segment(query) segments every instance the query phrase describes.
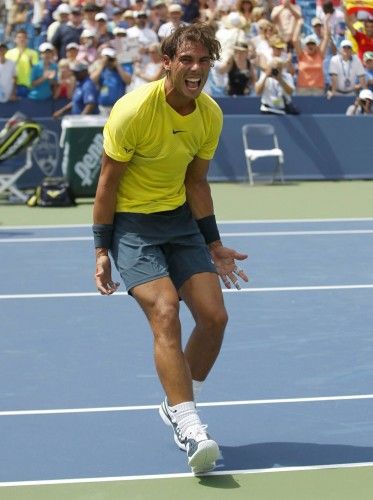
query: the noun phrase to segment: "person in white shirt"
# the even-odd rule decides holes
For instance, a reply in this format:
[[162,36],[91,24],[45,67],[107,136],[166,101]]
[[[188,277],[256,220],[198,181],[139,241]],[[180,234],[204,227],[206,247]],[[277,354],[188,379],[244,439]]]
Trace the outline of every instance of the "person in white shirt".
[[150,60],[150,59],[147,53],[149,46],[153,43],[158,43],[158,37],[155,31],[148,27],[148,14],[144,11],[139,11],[135,14],[136,24],[132,27],[127,29],[127,37],[137,39],[140,47],[139,50],[139,62],[143,65],[147,64]]
[[6,59],[5,56],[8,48],[5,43],[1,42],[0,45],[0,103],[4,103],[10,100],[16,100],[16,66],[14,61]]
[[327,94],[328,99],[338,95],[354,95],[366,86],[364,66],[358,57],[353,52],[353,47],[350,40],[344,39],[340,45],[340,53],[331,58],[329,68],[329,73],[331,77],[331,89]]
[[177,27],[188,24],[182,21],[183,11],[181,5],[177,4],[171,4],[168,8],[169,18],[170,16],[170,21],[163,24],[159,27],[158,34],[159,39],[161,40],[165,38],[171,34]]
[[257,95],[261,96],[261,105],[260,109],[261,113],[267,114],[286,115],[286,105],[291,102],[291,96],[295,88],[293,78],[284,68],[284,62],[279,58],[273,58],[271,62],[265,70],[261,72],[259,79],[256,84],[255,88]]

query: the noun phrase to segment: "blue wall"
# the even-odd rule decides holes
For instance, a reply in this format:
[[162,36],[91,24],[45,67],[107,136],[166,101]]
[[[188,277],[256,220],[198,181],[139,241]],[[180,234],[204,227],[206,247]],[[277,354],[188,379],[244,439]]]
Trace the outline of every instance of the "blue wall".
[[[272,123],[275,127],[281,146],[285,153],[284,171],[286,180],[307,179],[353,179],[358,178],[373,179],[372,145],[373,141],[373,116],[351,117],[345,116],[345,109],[352,102],[351,98],[338,98],[328,101],[324,98],[300,97],[293,99],[302,112],[300,116],[267,116],[258,114],[259,99],[252,97],[248,98],[223,98],[218,101],[225,114],[223,131],[215,158],[212,162],[209,179],[213,181],[238,181],[247,180],[247,176],[241,132],[242,125],[246,123]],[[10,116],[18,109],[32,117],[45,116],[37,119],[44,127],[42,139],[36,147],[33,157],[33,167],[19,181],[19,186],[24,188],[36,186],[44,176],[61,174],[62,153],[59,144],[61,121],[50,118],[52,112],[64,104],[60,102],[40,103],[24,100],[20,109],[20,103],[9,103],[0,105],[0,129],[5,125],[5,116]],[[254,164],[255,170],[260,173],[269,172],[274,168],[273,159],[259,160]],[[23,161],[23,156],[0,163],[0,168],[12,170]]]

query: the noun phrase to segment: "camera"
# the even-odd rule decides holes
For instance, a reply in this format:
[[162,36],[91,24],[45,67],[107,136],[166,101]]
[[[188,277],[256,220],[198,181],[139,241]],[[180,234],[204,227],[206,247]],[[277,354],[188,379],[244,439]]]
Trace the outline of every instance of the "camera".
[[278,76],[279,74],[279,69],[275,68],[273,68],[271,72],[271,76]]

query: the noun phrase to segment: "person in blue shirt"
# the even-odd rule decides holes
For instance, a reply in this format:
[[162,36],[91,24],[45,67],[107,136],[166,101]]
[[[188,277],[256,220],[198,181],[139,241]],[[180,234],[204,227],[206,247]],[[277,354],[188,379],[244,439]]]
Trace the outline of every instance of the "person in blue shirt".
[[126,90],[126,85],[130,84],[131,80],[131,74],[124,69],[117,60],[116,51],[110,47],[105,47],[101,53],[101,57],[97,62],[96,68],[91,73],[91,78],[93,82],[99,86],[99,96],[98,101],[100,113],[106,116],[108,116],[112,107],[117,100],[125,94]]
[[57,64],[53,61],[54,55],[54,46],[46,41],[39,46],[39,51],[41,56],[41,60],[36,65],[32,66],[31,75],[31,90],[29,91],[28,98],[38,100],[45,100],[53,97],[54,88],[57,84]]
[[89,76],[88,71],[88,65],[79,61],[73,65],[71,69],[76,79],[76,86],[71,101],[60,109],[53,113],[53,118],[59,118],[64,114],[69,112],[73,115],[84,115],[97,114],[99,113],[98,104],[98,91],[94,83]]

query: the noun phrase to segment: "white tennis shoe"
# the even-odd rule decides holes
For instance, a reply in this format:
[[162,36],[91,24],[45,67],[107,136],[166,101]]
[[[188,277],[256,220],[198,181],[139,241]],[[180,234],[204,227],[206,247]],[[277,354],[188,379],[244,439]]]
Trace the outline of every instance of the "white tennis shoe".
[[184,435],[178,426],[170,408],[167,404],[166,398],[162,403],[159,409],[159,414],[166,425],[173,427],[174,437],[174,441],[181,450],[186,451],[188,459],[188,463],[193,473],[197,475],[212,471],[216,467],[216,462],[220,457],[220,451],[218,445],[209,435],[206,431],[208,426],[199,424],[188,427]]

